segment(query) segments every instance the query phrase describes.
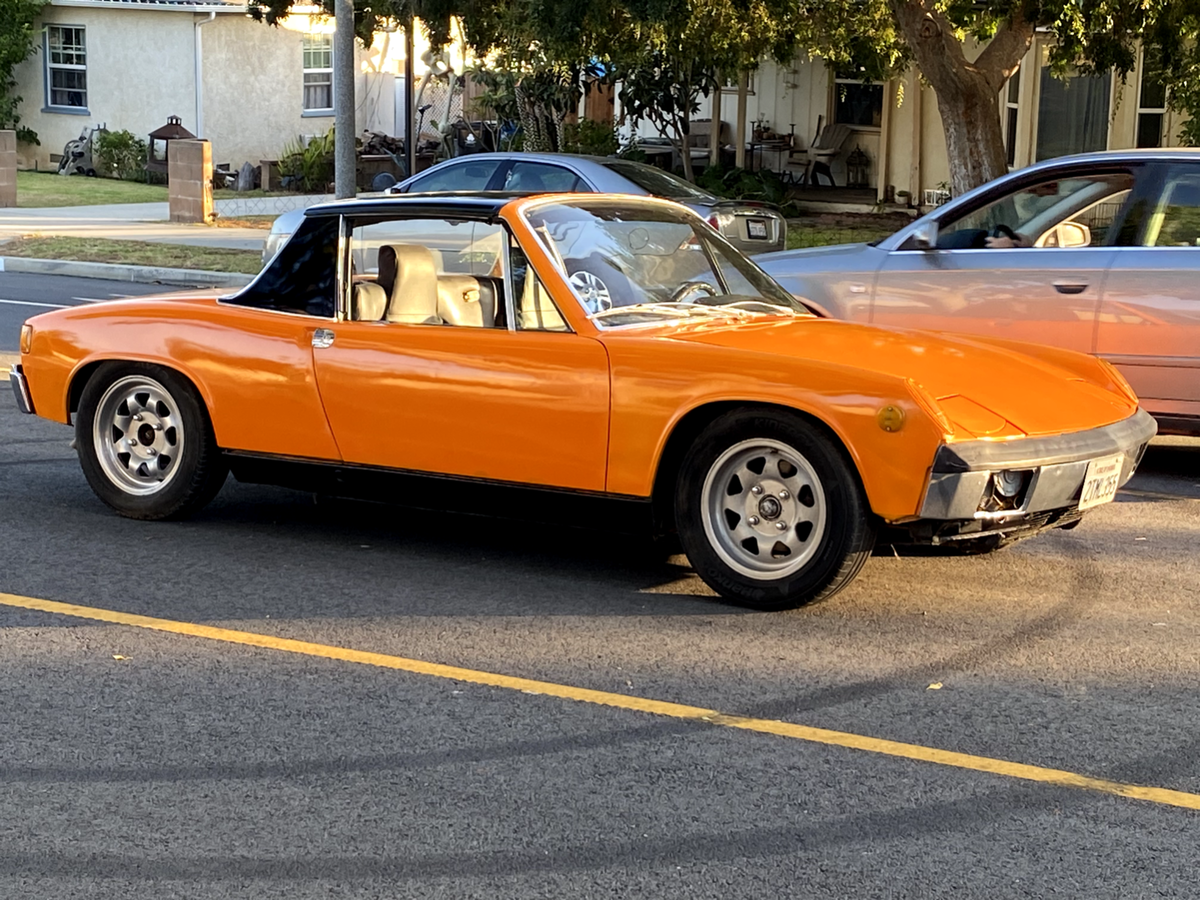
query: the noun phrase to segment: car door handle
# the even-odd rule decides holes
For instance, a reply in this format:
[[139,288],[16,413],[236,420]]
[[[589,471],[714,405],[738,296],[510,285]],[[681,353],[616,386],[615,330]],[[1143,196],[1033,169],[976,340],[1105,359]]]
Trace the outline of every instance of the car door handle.
[[312,339],[312,345],[314,349],[321,349],[330,347],[333,343],[335,338],[335,333],[331,329],[319,328],[314,331]]
[[1075,295],[1083,293],[1088,287],[1088,283],[1068,282],[1055,282],[1054,287],[1056,291],[1062,294]]

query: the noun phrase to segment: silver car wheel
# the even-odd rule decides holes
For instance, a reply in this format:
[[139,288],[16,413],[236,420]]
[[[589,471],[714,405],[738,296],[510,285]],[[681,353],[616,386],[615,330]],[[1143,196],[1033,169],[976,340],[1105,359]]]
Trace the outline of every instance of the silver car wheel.
[[98,461],[106,477],[124,493],[135,496],[146,496],[159,492],[171,481],[179,467],[185,438],[181,415],[176,401],[160,383],[146,376],[134,375],[117,379],[105,392],[98,403],[93,421],[93,443]]
[[579,270],[569,276],[569,283],[574,288],[588,310],[592,313],[596,313],[613,308],[613,304],[610,292],[605,282],[598,276],[585,270]]
[[800,570],[815,556],[825,531],[827,512],[826,494],[814,468],[803,455],[783,442],[760,438],[740,442],[723,452],[710,467],[701,490],[701,512],[704,529],[712,547],[727,565],[744,576],[758,580],[775,580]]

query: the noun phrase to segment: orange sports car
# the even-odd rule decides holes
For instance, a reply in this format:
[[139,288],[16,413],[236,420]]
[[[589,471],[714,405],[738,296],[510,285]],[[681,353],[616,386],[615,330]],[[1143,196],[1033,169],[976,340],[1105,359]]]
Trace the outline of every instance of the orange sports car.
[[194,513],[217,493],[230,470],[240,479],[373,499],[429,497],[454,487],[501,494],[517,517],[526,498],[573,494],[644,511],[659,531],[676,533],[695,570],[725,598],[760,609],[786,609],[831,595],[855,577],[883,528],[889,540],[986,548],[1045,528],[1074,526],[1086,509],[1110,500],[1133,471],[1156,427],[1122,377],[1106,362],[1070,351],[853,324],[815,316],[689,210],[662,200],[600,195],[531,197],[413,195],[313,207],[285,247],[248,287],[230,296],[197,293],[125,300],[55,311],[30,319],[21,335],[22,358],[10,377],[23,410],[74,426],[81,465],[94,493],[121,515],[154,520]]

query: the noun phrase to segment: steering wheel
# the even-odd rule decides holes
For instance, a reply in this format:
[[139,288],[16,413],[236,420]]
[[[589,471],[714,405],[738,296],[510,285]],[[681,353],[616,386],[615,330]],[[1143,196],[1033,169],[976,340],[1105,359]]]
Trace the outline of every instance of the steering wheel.
[[703,281],[688,281],[680,285],[671,295],[669,302],[674,303],[681,303],[686,298],[692,294],[704,293],[711,297],[717,296],[719,292],[715,287],[708,283]]
[[1014,230],[1005,224],[999,223],[991,228],[990,237],[1006,237],[1015,242],[1020,240]]

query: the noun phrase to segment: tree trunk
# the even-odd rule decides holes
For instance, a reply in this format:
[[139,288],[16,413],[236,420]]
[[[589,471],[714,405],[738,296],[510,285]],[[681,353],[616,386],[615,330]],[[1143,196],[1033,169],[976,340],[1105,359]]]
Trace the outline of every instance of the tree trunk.
[[691,183],[695,183],[694,170],[691,158],[690,117],[685,106],[679,121],[679,128],[681,151],[681,161],[684,178]]
[[1017,14],[1000,28],[975,61],[967,61],[962,43],[955,35],[953,25],[936,9],[932,0],[891,0],[893,12],[905,41],[912,50],[918,67],[935,92],[946,138],[952,193],[958,195],[1008,172],[1007,156],[1002,132],[998,94],[1032,43],[1034,28]]
[[977,85],[959,83],[940,86],[933,83],[943,124],[951,176],[951,192],[956,196],[1007,173],[1007,155],[1002,133],[997,96],[986,83]]

